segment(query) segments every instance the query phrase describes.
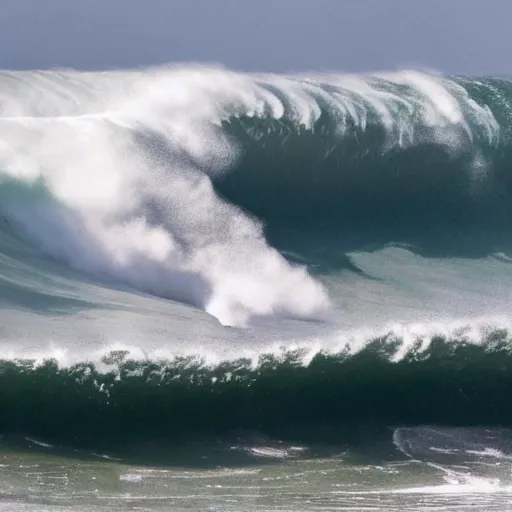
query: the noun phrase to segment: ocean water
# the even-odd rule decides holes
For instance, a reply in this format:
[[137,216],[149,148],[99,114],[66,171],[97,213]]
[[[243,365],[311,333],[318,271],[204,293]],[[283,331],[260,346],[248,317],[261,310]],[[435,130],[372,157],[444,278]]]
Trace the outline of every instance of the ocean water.
[[0,510],[480,510],[512,510],[512,313],[512,248],[509,228],[512,217],[512,83],[505,77],[466,78],[409,70],[361,75],[314,73],[299,75],[244,74],[213,66],[183,65],[92,73],[67,70],[0,73]]

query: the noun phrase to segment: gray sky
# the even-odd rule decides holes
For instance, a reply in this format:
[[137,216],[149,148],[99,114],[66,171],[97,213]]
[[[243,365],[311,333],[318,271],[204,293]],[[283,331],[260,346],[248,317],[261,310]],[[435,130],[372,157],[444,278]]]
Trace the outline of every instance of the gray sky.
[[388,69],[406,66],[425,67],[453,73],[476,74],[512,74],[512,0],[0,0],[0,68],[21,69],[60,67],[91,69],[133,67],[179,61],[218,62],[235,69],[271,71],[330,70],[358,71]]

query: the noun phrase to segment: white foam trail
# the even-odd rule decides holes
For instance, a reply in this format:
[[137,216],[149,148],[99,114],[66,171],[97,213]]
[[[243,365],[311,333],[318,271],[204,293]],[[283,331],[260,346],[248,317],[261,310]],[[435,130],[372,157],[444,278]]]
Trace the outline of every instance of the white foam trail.
[[[512,486],[505,484],[498,478],[483,477],[471,474],[469,468],[452,464],[448,465],[431,461],[425,458],[429,451],[449,456],[463,454],[494,458],[502,460],[510,460],[510,456],[504,454],[501,450],[491,447],[468,449],[468,446],[482,446],[482,443],[488,442],[488,435],[479,436],[475,434],[475,430],[469,429],[466,435],[463,429],[438,429],[431,427],[418,427],[416,428],[396,428],[393,434],[393,442],[397,449],[415,463],[422,464],[441,472],[445,484],[422,486],[414,486],[393,491],[400,494],[471,494],[508,493],[512,492]],[[449,447],[428,446],[433,441],[447,443]],[[476,442],[472,439],[476,436]]]
[[510,493],[512,490],[512,486],[502,485],[499,479],[491,479],[479,477],[470,477],[468,476],[465,483],[455,482],[440,485],[420,486],[406,488],[394,490],[393,493],[400,494],[439,494],[443,495],[450,494],[463,495],[470,494],[481,494]]
[[29,437],[25,437],[24,439],[29,442],[44,448],[54,448],[54,446],[48,443],[42,442]]
[[[219,69],[193,66],[124,72],[82,73],[72,71],[50,72],[2,73],[0,80],[0,178],[12,184],[2,199],[2,208],[48,251],[79,269],[112,279],[160,296],[186,302],[206,310],[226,325],[243,325],[260,316],[281,315],[307,318],[322,318],[330,304],[325,289],[301,268],[291,266],[266,243],[261,225],[215,195],[210,177],[229,169],[238,158],[238,146],[221,131],[220,121],[234,115],[286,117],[310,129],[321,114],[320,101],[327,102],[338,113],[341,132],[349,119],[364,129],[371,111],[387,130],[390,144],[413,144],[417,138],[412,125],[419,121],[439,129],[440,137],[449,146],[457,147],[457,133],[470,131],[467,115],[485,127],[490,140],[497,138],[498,126],[489,111],[470,101],[460,86],[440,77],[403,71],[382,78],[340,76],[280,77],[269,75],[246,75]],[[394,86],[407,86],[407,93],[384,92],[377,82],[384,79]],[[416,113],[409,121],[395,112],[403,108]]]

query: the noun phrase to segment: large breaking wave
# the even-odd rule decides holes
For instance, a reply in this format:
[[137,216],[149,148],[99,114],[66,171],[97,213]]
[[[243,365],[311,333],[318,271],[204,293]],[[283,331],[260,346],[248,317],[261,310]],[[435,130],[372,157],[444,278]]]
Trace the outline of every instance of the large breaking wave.
[[302,268],[291,264],[267,243],[264,234],[284,224],[315,229],[326,226],[404,228],[413,233],[433,223],[504,226],[510,218],[509,136],[510,132],[510,83],[504,79],[467,80],[409,71],[362,76],[338,75],[281,76],[244,74],[199,66],[123,72],[83,73],[71,71],[1,73],[0,164],[2,213],[20,233],[43,250],[75,268],[124,283],[150,293],[192,304],[214,314],[223,324],[242,325],[259,316],[276,315],[322,319],[330,304],[325,289]]

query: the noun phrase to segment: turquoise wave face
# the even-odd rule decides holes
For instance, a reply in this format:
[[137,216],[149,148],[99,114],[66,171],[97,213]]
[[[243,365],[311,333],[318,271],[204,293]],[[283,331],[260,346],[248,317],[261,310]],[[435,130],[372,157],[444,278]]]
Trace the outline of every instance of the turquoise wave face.
[[[412,235],[434,229],[471,229],[506,228],[510,223],[512,180],[511,171],[512,85],[509,81],[496,79],[454,80],[443,79],[448,90],[452,89],[460,117],[456,123],[438,113],[436,118],[428,119],[428,111],[438,105],[412,86],[401,86],[383,80],[372,82],[373,94],[381,94],[385,99],[375,105],[361,91],[346,92],[345,100],[354,110],[360,108],[362,119],[347,107],[346,111],[318,99],[318,117],[310,129],[291,118],[254,117],[240,116],[225,122],[223,127],[240,145],[242,155],[233,171],[213,180],[220,194],[264,220],[268,229],[275,227],[298,228],[341,227],[345,232],[366,231],[378,236],[381,231],[387,236]],[[330,85],[320,82],[316,87],[327,96]]]

